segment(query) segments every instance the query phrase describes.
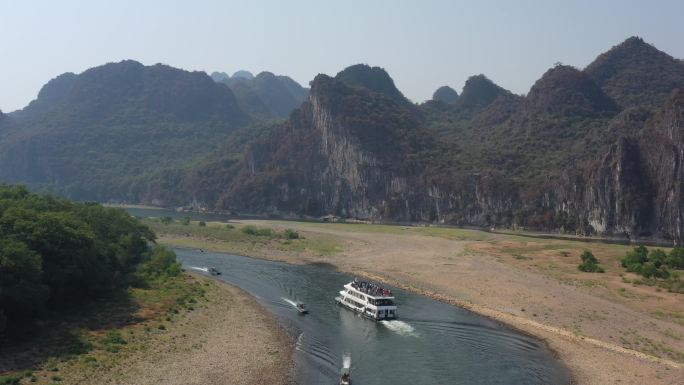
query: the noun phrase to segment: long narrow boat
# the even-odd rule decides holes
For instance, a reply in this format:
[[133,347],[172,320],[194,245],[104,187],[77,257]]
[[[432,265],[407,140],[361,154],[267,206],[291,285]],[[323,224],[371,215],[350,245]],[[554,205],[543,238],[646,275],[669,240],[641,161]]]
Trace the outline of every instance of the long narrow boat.
[[344,307],[372,320],[389,320],[397,318],[397,308],[394,302],[395,299],[390,290],[371,282],[359,281],[356,280],[344,285],[344,288],[335,299],[336,302]]

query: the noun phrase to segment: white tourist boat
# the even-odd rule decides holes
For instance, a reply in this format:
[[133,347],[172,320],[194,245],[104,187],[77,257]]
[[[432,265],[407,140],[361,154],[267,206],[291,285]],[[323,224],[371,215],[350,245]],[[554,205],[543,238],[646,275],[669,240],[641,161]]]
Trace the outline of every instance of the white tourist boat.
[[337,303],[365,317],[375,320],[389,320],[397,318],[397,308],[394,302],[394,298],[391,291],[374,283],[356,280],[344,285],[344,288],[335,299]]

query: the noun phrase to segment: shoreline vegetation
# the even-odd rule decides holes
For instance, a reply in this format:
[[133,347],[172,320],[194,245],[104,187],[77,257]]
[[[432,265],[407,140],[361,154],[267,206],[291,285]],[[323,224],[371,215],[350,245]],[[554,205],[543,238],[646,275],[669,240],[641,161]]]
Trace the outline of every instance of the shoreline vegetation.
[[39,384],[179,384],[289,384],[291,376],[293,344],[273,316],[269,314],[249,295],[234,287],[202,276],[183,272],[174,252],[154,242],[157,237],[149,228],[120,209],[109,208],[93,203],[76,203],[52,196],[33,194],[24,188],[0,185],[0,301],[0,385]]
[[[225,222],[162,223],[161,218],[148,218],[142,220],[159,235],[159,242],[166,245],[232,253],[293,263],[324,266],[397,286],[487,316],[544,341],[570,369],[575,382],[579,384],[675,384],[684,374],[684,304],[682,294],[670,292],[621,266],[624,256],[633,251],[633,246],[607,243],[587,243],[571,240],[533,238],[463,229],[356,224],[301,222],[269,220],[244,220]],[[590,249],[592,263],[600,264],[602,273],[580,271],[577,265],[586,260]],[[297,240],[284,240],[280,235],[286,231],[297,232]],[[264,235],[246,234],[244,228],[261,229]]]

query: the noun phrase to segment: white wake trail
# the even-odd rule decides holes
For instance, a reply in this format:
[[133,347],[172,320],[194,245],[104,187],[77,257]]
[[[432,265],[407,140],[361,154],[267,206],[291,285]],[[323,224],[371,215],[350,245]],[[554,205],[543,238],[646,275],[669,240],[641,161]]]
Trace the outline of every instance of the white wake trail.
[[419,336],[415,331],[414,327],[407,323],[399,320],[383,320],[379,322],[390,330],[400,335],[405,336]]
[[198,267],[192,266],[188,266],[188,268],[200,271],[207,272],[208,272],[208,268],[204,267]]
[[282,299],[291,305],[296,308],[297,307],[297,303],[287,298],[283,297],[280,298]]

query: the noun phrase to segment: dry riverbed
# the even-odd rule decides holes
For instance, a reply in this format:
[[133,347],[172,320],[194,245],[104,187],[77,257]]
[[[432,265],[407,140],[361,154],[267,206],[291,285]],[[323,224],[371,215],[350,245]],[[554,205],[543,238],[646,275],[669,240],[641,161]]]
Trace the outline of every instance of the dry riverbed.
[[[219,236],[191,231],[192,223],[184,234],[176,231],[165,232],[161,225],[155,229],[162,243],[226,252],[232,252],[293,263],[330,265],[340,270],[390,283],[473,311],[498,320],[544,340],[568,366],[577,384],[684,384],[684,295],[668,292],[653,286],[640,285],[619,266],[619,259],[629,248],[625,246],[564,240],[534,239],[510,235],[492,234],[470,230],[352,224],[327,224],[254,220],[235,222],[236,229],[227,229]],[[291,229],[296,230],[304,239],[287,240],[280,237],[240,238],[238,229],[247,225],[273,229],[275,234]],[[582,273],[577,270],[579,255],[585,249],[592,250],[606,270],[605,274]],[[226,224],[209,223],[216,229]]]
[[[79,354],[51,358],[25,374],[22,384],[66,384],[99,385],[106,384],[131,385],[162,384],[166,385],[211,384],[241,385],[258,384],[286,385],[291,383],[292,355],[293,344],[273,318],[249,295],[232,286],[200,276],[183,275],[182,288],[191,287],[188,291],[169,286],[163,290],[142,290],[133,294],[133,298],[139,305],[127,318],[129,322],[88,329],[80,329],[80,339],[87,349]],[[4,352],[0,358],[9,360],[13,352]]]

